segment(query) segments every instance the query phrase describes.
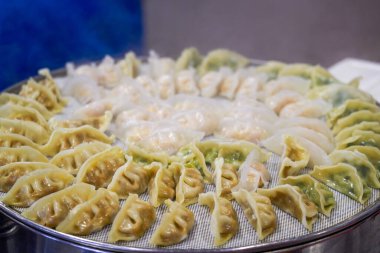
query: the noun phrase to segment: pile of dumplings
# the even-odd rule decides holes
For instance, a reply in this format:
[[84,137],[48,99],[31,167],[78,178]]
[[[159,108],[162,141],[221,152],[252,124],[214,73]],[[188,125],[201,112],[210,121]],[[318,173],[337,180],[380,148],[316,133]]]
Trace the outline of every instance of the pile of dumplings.
[[[40,70],[41,80],[30,79],[21,88],[18,94],[0,93],[0,191],[7,193],[1,200],[4,204],[23,209],[21,215],[37,223],[64,233],[85,236],[109,226],[108,242],[129,241],[140,239],[156,223],[156,209],[165,203],[167,208],[150,240],[151,245],[167,246],[179,243],[189,236],[198,218],[187,206],[200,205],[210,210],[210,224],[215,246],[224,245],[239,232],[239,220],[231,201],[236,201],[261,241],[275,232],[278,221],[272,204],[297,219],[310,232],[320,213],[329,217],[336,205],[332,189],[346,195],[364,205],[371,196],[371,188],[380,189],[380,109],[370,95],[358,90],[358,79],[345,85],[320,66],[272,62],[256,67],[252,66],[247,58],[235,52],[223,49],[214,50],[203,56],[193,47],[184,50],[178,59],[163,58],[152,52],[146,62],[142,62],[132,53],[127,53],[124,59],[116,62],[108,55],[101,63],[78,66],[67,64],[67,77],[54,79],[47,69]],[[277,171],[278,185],[268,189],[272,176],[266,167],[271,154],[281,156],[281,164]],[[207,184],[214,184],[215,191],[204,192]],[[143,200],[140,195],[147,192],[150,200]]]

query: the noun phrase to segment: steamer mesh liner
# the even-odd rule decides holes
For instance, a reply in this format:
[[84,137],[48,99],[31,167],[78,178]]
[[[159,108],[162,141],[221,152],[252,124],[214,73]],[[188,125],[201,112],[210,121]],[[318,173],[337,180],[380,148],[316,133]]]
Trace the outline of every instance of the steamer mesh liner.
[[[275,232],[262,241],[259,241],[255,231],[245,218],[243,211],[237,203],[233,200],[233,205],[238,215],[240,227],[238,233],[228,243],[218,248],[231,248],[249,246],[264,243],[278,242],[295,238],[306,235],[310,233],[300,222],[291,216],[274,206],[275,211],[277,215],[277,228]],[[372,189],[372,196],[364,206],[344,195],[333,190],[334,196],[336,200],[336,207],[332,212],[331,217],[327,217],[319,213],[319,218],[313,227],[313,232],[317,232],[328,228],[338,224],[351,218],[379,199],[380,195],[380,190]],[[160,249],[211,249],[216,248],[213,244],[213,238],[210,228],[210,212],[207,207],[194,204],[188,208],[193,211],[195,215],[196,221],[192,231],[187,239],[179,244]],[[129,242],[117,242],[116,245],[121,246],[144,248],[156,248],[148,242],[159,224],[162,216],[167,209],[166,205],[162,205],[156,210],[157,218],[154,224],[143,237],[135,241]],[[277,186],[278,180],[277,176],[280,165],[280,157],[273,154],[267,163],[267,167],[272,177],[269,187]],[[110,225],[100,231],[87,236],[81,237],[83,238],[99,242],[107,242],[107,237],[111,227]],[[215,191],[214,185],[206,185],[205,192],[210,191]],[[148,201],[148,194],[144,193],[139,197]],[[19,212],[25,210],[20,208],[13,209]],[[311,170],[306,169],[302,173],[306,173]],[[4,197],[5,193],[0,193],[0,197]],[[120,206],[125,202],[121,201]]]

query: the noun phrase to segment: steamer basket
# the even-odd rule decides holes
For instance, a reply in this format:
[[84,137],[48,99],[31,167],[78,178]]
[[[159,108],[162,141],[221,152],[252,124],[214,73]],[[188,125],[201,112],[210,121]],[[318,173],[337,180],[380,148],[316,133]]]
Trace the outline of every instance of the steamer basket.
[[[314,226],[313,232],[307,232],[298,221],[276,208],[275,209],[278,218],[277,231],[272,235],[261,242],[257,240],[256,234],[245,219],[241,209],[234,202],[234,207],[239,215],[240,231],[228,244],[220,248],[215,248],[212,244],[212,237],[209,228],[209,214],[207,208],[197,206],[191,208],[195,214],[197,224],[188,239],[182,243],[170,247],[160,248],[147,245],[150,235],[159,222],[161,216],[166,208],[162,206],[157,210],[158,220],[142,239],[129,243],[110,244],[105,242],[108,228],[89,236],[79,237],[65,234],[37,224],[19,215],[22,209],[14,209],[6,206],[0,201],[0,248],[2,253],[15,252],[103,252],[175,252],[179,251],[188,252],[262,252],[266,251],[279,252],[379,252],[380,246],[380,190],[372,189],[372,197],[366,205],[362,205],[333,190],[338,205],[330,218],[325,217],[319,213],[319,219]],[[273,178],[270,186],[275,186],[278,180],[275,172],[280,160],[278,156],[272,156],[267,165]],[[5,91],[17,93],[25,80],[11,87]],[[54,77],[62,77],[66,73],[64,69],[51,72]],[[207,186],[205,191],[215,190],[212,186]],[[259,64],[263,61],[253,61],[253,64]],[[146,193],[141,198],[146,199]]]

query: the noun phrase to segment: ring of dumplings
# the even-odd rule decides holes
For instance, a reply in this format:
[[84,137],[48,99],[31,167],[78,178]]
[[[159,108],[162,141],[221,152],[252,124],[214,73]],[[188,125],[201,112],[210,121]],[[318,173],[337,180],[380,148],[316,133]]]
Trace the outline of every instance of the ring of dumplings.
[[[196,205],[207,206],[211,213],[210,224],[215,246],[224,245],[239,232],[238,212],[242,211],[256,232],[259,241],[277,232],[277,217],[273,204],[296,219],[310,232],[320,213],[330,218],[337,204],[332,189],[364,205],[372,195],[371,188],[380,189],[380,108],[370,95],[358,89],[358,78],[345,85],[322,67],[305,64],[288,64],[272,61],[253,67],[249,59],[235,52],[224,49],[213,50],[203,57],[196,48],[186,48],[176,61],[151,53],[146,62],[142,62],[131,51],[117,63],[109,56],[97,65],[67,66],[67,76],[58,82],[47,69],[40,70],[41,80],[28,79],[18,94],[0,93],[0,190],[6,194],[1,200],[6,205],[26,208],[21,215],[41,225],[74,235],[87,235],[111,225],[108,242],[139,240],[158,219],[159,225],[150,240],[151,245],[166,246],[180,243],[191,235],[198,218],[187,206]],[[282,157],[277,176],[271,175],[265,166],[272,152]],[[162,217],[156,217],[156,209],[165,203],[167,210]],[[269,182],[276,177],[280,178],[278,186],[268,188]],[[215,184],[215,192],[204,192],[206,184]],[[150,195],[148,201],[140,199],[140,195],[146,192]],[[236,201],[241,208],[236,211],[231,201]]]

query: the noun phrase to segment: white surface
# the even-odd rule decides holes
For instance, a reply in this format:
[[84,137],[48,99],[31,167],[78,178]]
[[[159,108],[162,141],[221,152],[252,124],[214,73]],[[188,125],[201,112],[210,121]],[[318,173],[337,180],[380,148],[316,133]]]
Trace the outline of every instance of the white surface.
[[350,58],[346,58],[330,67],[329,69],[334,76],[340,80],[344,82],[348,82],[353,79],[357,77],[361,77],[360,89],[370,94],[380,103],[380,63],[372,62],[358,59]]

